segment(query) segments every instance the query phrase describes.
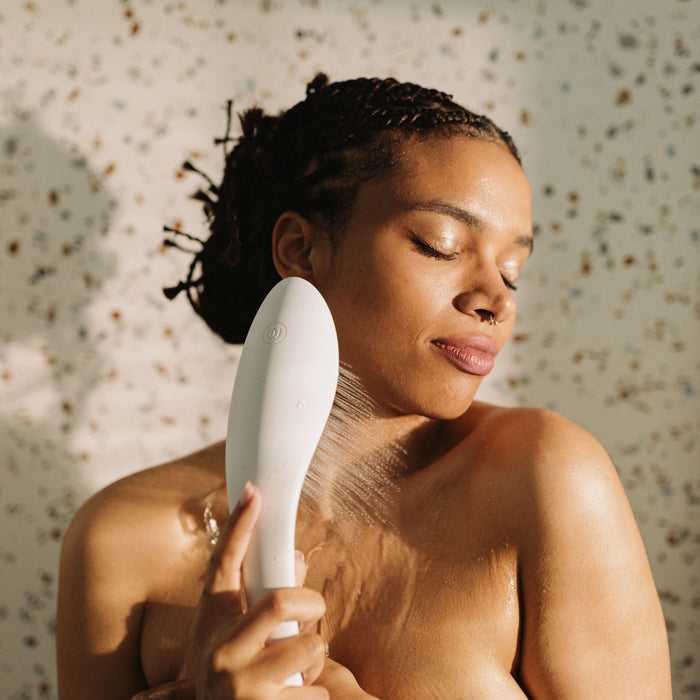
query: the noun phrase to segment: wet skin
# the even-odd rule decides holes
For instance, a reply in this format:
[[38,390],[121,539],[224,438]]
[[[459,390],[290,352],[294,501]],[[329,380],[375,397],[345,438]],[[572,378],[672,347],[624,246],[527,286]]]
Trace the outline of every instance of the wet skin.
[[[326,250],[321,239],[312,255],[313,270],[308,272],[330,306],[338,333],[342,360],[348,364],[378,403],[399,415],[454,418],[466,412],[483,377],[454,368],[436,346],[436,342],[474,338],[492,340],[496,351],[506,343],[515,322],[515,301],[512,289],[530,252],[532,233],[529,185],[519,164],[505,147],[473,139],[457,138],[408,143],[401,165],[390,174],[360,189],[352,215],[332,252]],[[487,323],[491,313],[498,325]],[[307,271],[292,269],[298,275]]]
[[[580,428],[549,412],[536,409],[502,409],[473,401],[485,371],[512,331],[515,315],[514,285],[531,248],[530,196],[526,178],[512,155],[501,145],[460,137],[408,143],[398,169],[362,187],[343,233],[333,247],[319,227],[293,213],[281,218],[275,232],[275,261],[280,273],[306,276],[323,292],[336,321],[342,360],[359,377],[374,403],[374,418],[355,431],[350,424],[322,488],[303,498],[296,539],[309,564],[305,585],[322,593],[328,608],[318,627],[334,659],[348,667],[365,690],[381,698],[548,698],[670,698],[667,649],[663,621],[641,540],[613,466],[598,443]],[[64,548],[58,638],[62,684],[76,697],[88,697],[89,676],[72,677],[69,666],[91,656],[100,689],[110,677],[115,697],[176,678],[182,667],[190,624],[200,596],[211,547],[202,524],[207,503],[223,522],[227,514],[223,485],[223,445],[127,478],[94,497],[80,513]],[[392,497],[377,518],[370,502],[359,518],[347,516],[358,504],[342,502],[343,482],[371,477],[377,451],[410,443],[410,462],[391,466]]]

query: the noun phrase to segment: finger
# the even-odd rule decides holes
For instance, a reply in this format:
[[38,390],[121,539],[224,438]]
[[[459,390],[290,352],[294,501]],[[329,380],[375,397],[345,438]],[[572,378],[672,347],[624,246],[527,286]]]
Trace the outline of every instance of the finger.
[[377,700],[377,698],[363,690],[358,683],[351,671],[344,666],[328,658],[326,661],[322,672],[316,682],[327,689],[332,697],[353,698],[364,698],[367,700]]
[[314,673],[313,680],[319,675],[325,660],[325,644],[320,635],[310,634],[275,641],[266,647],[257,654],[251,666],[261,677],[269,678],[276,682],[281,683],[295,674],[300,673],[306,678],[309,674]]
[[310,685],[316,682],[323,670],[327,660],[328,646],[323,640],[323,656],[315,657],[313,663],[306,670],[302,672],[304,683]]
[[330,700],[330,695],[327,689],[321,686],[311,686],[295,687],[287,686],[281,690],[278,697],[284,700]]
[[205,591],[214,594],[231,591],[240,593],[241,585],[241,566],[249,544],[252,532],[260,512],[261,502],[259,489],[248,482],[245,487],[242,496],[232,513],[222,532],[211,559],[205,584]]
[[304,582],[307,572],[307,567],[305,561],[304,553],[299,550],[295,550],[294,556],[295,556],[294,562],[295,568],[295,580],[296,586],[302,586]]
[[252,607],[244,623],[246,629],[241,632],[242,636],[249,635],[253,638],[267,640],[274,628],[284,621],[294,620],[302,624],[317,622],[325,612],[325,602],[321,594],[308,588],[300,587],[298,588],[284,588],[275,590],[267,594]]
[[315,622],[325,613],[325,603],[321,594],[306,588],[287,588],[273,591],[264,596],[249,610],[247,614],[238,620],[235,639],[223,643],[219,649],[222,661],[231,667],[236,667],[249,661],[258,651],[263,650],[273,630],[283,621],[291,620]]
[[[297,587],[303,586],[308,570],[305,560],[304,553],[299,550],[295,550],[295,582]],[[304,633],[314,626],[314,622],[299,622],[299,632]]]

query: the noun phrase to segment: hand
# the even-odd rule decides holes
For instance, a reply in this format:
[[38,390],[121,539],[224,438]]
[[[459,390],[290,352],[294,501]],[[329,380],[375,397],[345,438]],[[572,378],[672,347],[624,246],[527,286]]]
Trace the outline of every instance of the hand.
[[322,671],[315,683],[321,685],[329,691],[331,700],[377,700],[377,698],[367,693],[360,687],[351,671],[344,666],[329,658],[327,658]]
[[297,620],[305,627],[318,621],[325,611],[325,604],[321,595],[307,588],[282,589],[269,593],[244,614],[241,601],[241,568],[261,506],[260,493],[254,486],[247,485],[241,500],[234,510],[221,535],[211,559],[202,595],[193,625],[190,648],[185,661],[184,677],[194,679],[197,700],[268,699],[276,698],[314,700],[326,700],[329,694],[322,686],[287,687],[284,680],[301,672],[306,683],[312,683],[322,670],[325,659],[324,643],[318,634],[306,634],[265,644],[272,630],[283,620]]

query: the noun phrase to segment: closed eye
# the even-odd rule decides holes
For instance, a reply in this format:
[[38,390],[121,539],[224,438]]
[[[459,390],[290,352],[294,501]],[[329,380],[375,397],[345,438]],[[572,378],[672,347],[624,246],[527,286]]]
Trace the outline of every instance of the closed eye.
[[[425,256],[439,260],[449,261],[454,260],[458,257],[458,253],[444,253],[428,245],[421,239],[414,235],[410,238],[414,246],[418,252]],[[512,291],[517,291],[517,286],[503,275],[501,276],[506,288]]]
[[517,291],[517,286],[506,278],[506,277],[502,276],[502,279],[507,288],[511,290],[512,291]]
[[455,253],[446,254],[428,245],[418,237],[412,235],[412,241],[417,251],[423,255],[436,259],[449,261],[457,258],[459,254]]

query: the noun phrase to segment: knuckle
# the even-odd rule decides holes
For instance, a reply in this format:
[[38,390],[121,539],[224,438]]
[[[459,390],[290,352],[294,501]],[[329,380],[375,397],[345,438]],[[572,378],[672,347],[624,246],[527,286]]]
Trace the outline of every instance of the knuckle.
[[305,646],[308,654],[314,659],[318,659],[325,658],[325,643],[321,636],[317,634],[309,634],[307,635],[303,635],[299,638]]
[[282,620],[287,619],[292,611],[292,606],[288,592],[283,589],[272,591],[269,595],[269,604],[272,614],[278,619]]
[[319,617],[326,613],[326,603],[324,597],[319,593],[315,591],[311,591],[315,594],[316,603],[319,607]]

